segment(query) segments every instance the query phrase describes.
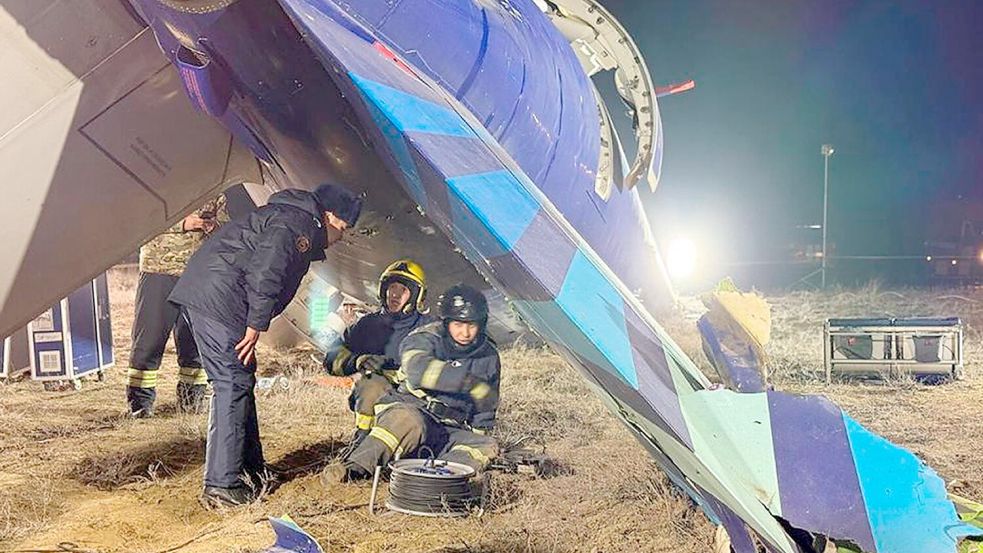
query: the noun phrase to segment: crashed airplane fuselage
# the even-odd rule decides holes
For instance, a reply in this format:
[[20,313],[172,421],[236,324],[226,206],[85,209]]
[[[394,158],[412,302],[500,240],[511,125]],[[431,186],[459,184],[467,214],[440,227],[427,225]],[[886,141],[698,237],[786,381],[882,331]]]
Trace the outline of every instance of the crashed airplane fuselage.
[[[111,264],[223,186],[248,181],[272,190],[336,181],[366,194],[367,211],[359,232],[313,271],[326,287],[364,300],[373,298],[377,273],[394,257],[413,256],[427,267],[436,288],[460,280],[491,283],[525,323],[569,360],[672,478],[710,517],[726,526],[735,551],[808,552],[802,533],[827,536],[871,553],[953,552],[959,539],[977,530],[960,522],[939,478],[910,454],[869,433],[826,401],[771,392],[745,393],[714,389],[652,318],[653,308],[672,300],[635,185],[643,181],[655,186],[662,154],[662,133],[654,87],[637,50],[618,23],[592,0],[358,0],[100,0],[90,3],[0,1],[0,28],[11,43],[5,74],[23,77],[15,84],[0,84],[0,98],[14,107],[0,118],[0,165],[18,186],[5,185],[3,258],[13,261],[0,276],[0,333],[7,333],[76,285]],[[633,112],[638,156],[626,159],[590,73],[613,70],[618,90]]]

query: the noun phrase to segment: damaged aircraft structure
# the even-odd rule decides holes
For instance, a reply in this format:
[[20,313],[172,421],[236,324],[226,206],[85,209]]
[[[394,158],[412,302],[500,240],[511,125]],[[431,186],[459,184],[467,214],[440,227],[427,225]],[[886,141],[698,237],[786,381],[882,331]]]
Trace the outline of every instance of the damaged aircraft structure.
[[[941,479],[915,456],[868,431],[827,400],[772,391],[743,372],[735,389],[715,388],[652,316],[674,300],[640,200],[638,183],[658,183],[664,141],[655,89],[641,54],[620,24],[595,0],[104,0],[81,2],[0,0],[0,37],[5,43],[0,101],[11,108],[0,114],[0,166],[7,178],[0,213],[5,238],[0,253],[8,262],[0,272],[0,334],[7,336],[55,300],[128,254],[218,190],[247,181],[258,204],[273,190],[337,181],[365,195],[367,208],[360,231],[313,271],[308,294],[372,298],[378,271],[393,258],[410,256],[426,265],[436,288],[462,280],[495,289],[509,309],[571,363],[666,472],[711,518],[726,527],[735,552],[813,552],[817,538],[830,538],[845,551],[876,553],[950,553],[983,531],[960,516]],[[629,161],[591,76],[609,72],[633,118],[636,156]],[[295,319],[296,331],[313,336],[315,321]]]

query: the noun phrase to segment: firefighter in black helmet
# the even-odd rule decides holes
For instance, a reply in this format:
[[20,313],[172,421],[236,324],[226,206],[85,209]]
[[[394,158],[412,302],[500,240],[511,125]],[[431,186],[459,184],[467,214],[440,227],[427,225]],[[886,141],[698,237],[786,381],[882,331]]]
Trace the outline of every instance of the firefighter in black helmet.
[[400,259],[389,265],[380,276],[378,293],[381,309],[377,312],[366,315],[345,331],[342,344],[326,354],[324,361],[325,370],[336,376],[361,375],[349,398],[349,407],[355,414],[356,431],[350,447],[353,447],[368,434],[374,421],[374,408],[379,399],[394,390],[397,384],[397,370],[399,366],[399,344],[413,330],[434,320],[426,314],[426,276],[422,267],[411,259]]
[[413,457],[421,446],[428,446],[440,459],[461,463],[481,471],[498,453],[498,443],[487,434],[493,429],[499,400],[500,359],[494,343],[486,333],[488,314],[487,301],[480,291],[465,285],[456,285],[447,290],[438,301],[439,321],[425,325],[410,333],[400,346],[401,360],[398,391],[383,398],[376,405],[376,421],[368,436],[326,475],[329,479],[348,480],[368,477],[377,465],[385,466],[394,458]]

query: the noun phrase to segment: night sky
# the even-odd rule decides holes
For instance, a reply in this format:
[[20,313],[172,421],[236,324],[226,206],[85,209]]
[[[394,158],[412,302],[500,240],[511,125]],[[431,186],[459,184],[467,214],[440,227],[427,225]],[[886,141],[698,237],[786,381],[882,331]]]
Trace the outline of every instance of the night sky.
[[821,223],[823,168],[820,145],[828,141],[837,149],[830,161],[830,238],[841,255],[920,255],[931,225],[930,206],[956,197],[983,199],[983,110],[978,105],[983,95],[983,2],[842,2],[695,0],[676,1],[606,0],[602,3],[628,28],[644,54],[657,85],[695,78],[697,89],[660,100],[666,146],[660,190],[643,194],[660,240],[679,235],[695,238],[703,251],[726,263],[778,259],[790,238],[819,239],[819,231],[794,231],[796,225]]

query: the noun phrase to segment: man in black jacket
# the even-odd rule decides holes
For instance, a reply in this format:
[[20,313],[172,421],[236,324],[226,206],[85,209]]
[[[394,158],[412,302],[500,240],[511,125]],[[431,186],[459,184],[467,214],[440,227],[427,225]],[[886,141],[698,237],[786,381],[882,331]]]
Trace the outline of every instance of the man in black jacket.
[[379,311],[365,315],[345,331],[342,344],[325,355],[324,364],[325,370],[336,376],[360,375],[349,397],[349,407],[355,414],[356,432],[349,447],[353,448],[368,434],[374,422],[374,409],[379,399],[395,390],[399,365],[399,346],[403,339],[416,328],[434,320],[426,314],[426,276],[422,266],[409,259],[400,259],[390,264],[382,273],[379,280],[378,297],[382,306]]
[[493,429],[499,402],[500,359],[494,344],[485,331],[488,315],[487,301],[480,291],[465,285],[450,287],[438,300],[438,310],[441,321],[425,325],[410,333],[401,345],[400,385],[398,392],[382,398],[376,406],[376,421],[366,438],[338,464],[331,467],[325,477],[330,480],[351,480],[369,477],[377,465],[386,466],[393,458],[413,457],[423,445],[429,447],[439,459],[465,464],[477,470],[484,469],[499,452],[496,440],[487,434]]
[[356,223],[361,209],[361,200],[342,187],[326,184],[312,192],[292,189],[273,194],[266,205],[221,227],[192,257],[168,299],[179,305],[190,324],[206,372],[214,390],[210,408],[202,502],[207,507],[241,505],[255,500],[254,488],[246,485],[264,470],[264,461],[260,442],[254,395],[255,375],[255,347],[261,334],[292,299],[311,262],[325,260],[324,250],[342,237],[342,232]]

